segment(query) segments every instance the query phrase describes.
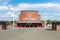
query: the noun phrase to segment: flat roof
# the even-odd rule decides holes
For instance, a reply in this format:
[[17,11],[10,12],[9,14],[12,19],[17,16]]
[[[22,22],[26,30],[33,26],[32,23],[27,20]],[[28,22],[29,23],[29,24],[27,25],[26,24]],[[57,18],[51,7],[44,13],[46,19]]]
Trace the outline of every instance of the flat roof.
[[60,23],[60,21],[52,21],[52,23]]
[[21,22],[16,22],[19,23],[44,23],[40,21],[23,21]]
[[32,12],[39,12],[35,10],[23,10],[19,12],[27,12],[25,11]]

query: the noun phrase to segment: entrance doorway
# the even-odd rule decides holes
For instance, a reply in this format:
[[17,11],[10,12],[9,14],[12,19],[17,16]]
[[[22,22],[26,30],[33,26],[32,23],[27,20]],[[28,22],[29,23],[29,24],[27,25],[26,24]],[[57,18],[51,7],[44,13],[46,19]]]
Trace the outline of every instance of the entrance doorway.
[[17,23],[17,26],[20,27],[42,27],[42,23]]

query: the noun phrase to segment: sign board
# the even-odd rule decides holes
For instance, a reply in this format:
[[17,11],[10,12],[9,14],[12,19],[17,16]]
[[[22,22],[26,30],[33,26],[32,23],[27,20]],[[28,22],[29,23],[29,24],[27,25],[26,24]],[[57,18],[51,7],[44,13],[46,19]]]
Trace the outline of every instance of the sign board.
[[22,18],[22,20],[36,20],[36,18]]

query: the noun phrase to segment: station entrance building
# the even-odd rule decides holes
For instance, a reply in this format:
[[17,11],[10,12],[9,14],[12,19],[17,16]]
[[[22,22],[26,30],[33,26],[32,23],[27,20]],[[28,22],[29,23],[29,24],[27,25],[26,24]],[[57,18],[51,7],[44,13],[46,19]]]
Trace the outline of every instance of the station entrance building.
[[20,11],[20,15],[19,13],[18,18],[17,27],[42,27],[43,22],[42,24],[41,19],[41,18],[39,14],[38,15],[38,11],[30,10],[26,10],[24,11]]

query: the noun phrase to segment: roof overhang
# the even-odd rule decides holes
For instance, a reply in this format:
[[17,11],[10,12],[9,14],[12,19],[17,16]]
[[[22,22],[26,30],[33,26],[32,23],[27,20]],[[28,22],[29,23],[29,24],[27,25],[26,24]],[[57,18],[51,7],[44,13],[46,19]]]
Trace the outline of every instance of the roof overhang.
[[40,21],[22,21],[20,22],[16,22],[19,23],[44,23]]

